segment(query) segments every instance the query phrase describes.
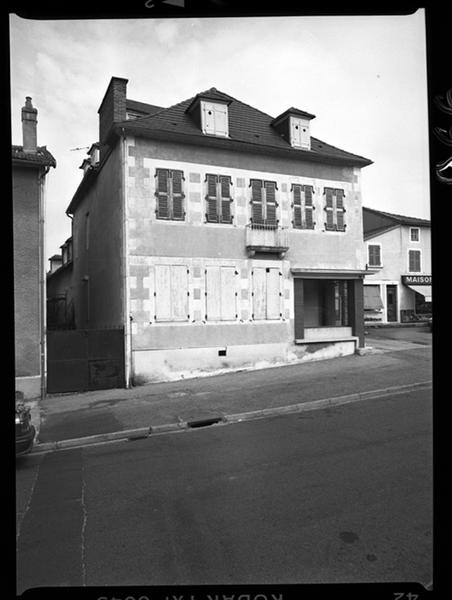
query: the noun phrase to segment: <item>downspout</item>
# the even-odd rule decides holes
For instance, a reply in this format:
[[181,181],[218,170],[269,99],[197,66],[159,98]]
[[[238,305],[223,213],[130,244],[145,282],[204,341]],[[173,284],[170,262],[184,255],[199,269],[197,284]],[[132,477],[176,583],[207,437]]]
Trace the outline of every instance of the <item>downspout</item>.
[[40,331],[40,367],[41,375],[40,396],[41,404],[45,400],[46,394],[47,367],[46,344],[46,284],[45,261],[45,211],[44,194],[45,178],[51,167],[46,166],[44,170],[39,172],[38,176],[39,196],[39,202],[38,206],[39,218],[38,236],[39,242],[38,246],[39,260],[39,288],[40,320],[41,324]]
[[121,147],[121,165],[122,187],[122,226],[123,242],[122,246],[123,284],[123,315],[124,333],[125,383],[127,389],[132,386],[133,371],[132,364],[132,317],[130,313],[129,269],[128,219],[127,176],[127,140],[124,129],[121,128],[121,136],[122,140]]

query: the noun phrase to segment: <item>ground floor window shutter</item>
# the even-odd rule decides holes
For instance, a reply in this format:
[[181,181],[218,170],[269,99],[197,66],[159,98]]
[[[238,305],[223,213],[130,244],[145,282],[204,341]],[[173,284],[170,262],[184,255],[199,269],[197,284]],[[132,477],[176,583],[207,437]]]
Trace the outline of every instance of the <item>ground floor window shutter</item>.
[[216,266],[210,266],[206,268],[205,276],[206,274],[206,317],[207,321],[212,321],[219,320],[221,315],[221,286],[220,269]]
[[184,265],[155,265],[155,315],[157,321],[186,321],[188,318],[188,278],[187,267]]
[[266,319],[278,319],[281,315],[280,279],[279,268],[266,268]]

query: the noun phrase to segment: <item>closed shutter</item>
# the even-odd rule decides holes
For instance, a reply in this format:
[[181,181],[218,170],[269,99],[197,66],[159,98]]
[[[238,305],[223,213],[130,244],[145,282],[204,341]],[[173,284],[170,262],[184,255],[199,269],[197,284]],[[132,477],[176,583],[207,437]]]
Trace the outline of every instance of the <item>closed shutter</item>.
[[218,175],[208,174],[206,175],[207,187],[207,194],[206,198],[207,208],[206,218],[208,222],[218,222],[217,199],[217,187]]
[[171,286],[170,265],[155,265],[155,312],[157,321],[171,321]]
[[213,105],[214,111],[214,131],[216,135],[228,136],[228,110],[226,105],[216,104]]
[[184,265],[171,265],[171,312],[172,320],[181,321],[186,321],[188,317],[188,278],[187,267]]
[[276,198],[275,193],[276,185],[274,182],[270,182],[266,181],[264,185],[265,185],[265,192],[266,214],[266,224],[273,226],[276,226]]
[[172,218],[176,220],[183,220],[185,216],[183,210],[183,200],[182,183],[183,175],[182,171],[172,171]]
[[280,287],[280,277],[278,268],[268,268],[266,271],[266,315],[267,319],[279,319],[281,310]]
[[255,224],[263,224],[262,196],[262,181],[252,179],[250,182],[252,194],[252,222]]
[[219,320],[221,317],[221,285],[220,268],[215,266],[210,266],[206,268],[206,316],[208,321]]
[[304,193],[305,215],[305,228],[309,229],[313,229],[313,205],[312,196],[313,190],[312,186],[304,186]]
[[369,263],[370,266],[380,266],[381,262],[380,247],[379,245],[369,245],[368,247]]
[[157,209],[156,207],[157,218],[162,218],[166,219],[169,218],[168,186],[169,172],[167,169],[156,169],[156,192],[155,194],[157,198]]
[[253,317],[256,320],[262,320],[266,318],[266,269],[261,267],[255,267],[253,270]]
[[235,285],[235,267],[220,267],[220,274],[221,296],[221,320],[235,320],[237,315],[236,302],[237,301]]
[[226,223],[232,223],[231,206],[231,199],[230,192],[231,178],[228,176],[219,176],[220,184],[220,191],[221,213],[221,222]]
[[301,186],[296,184],[292,184],[293,198],[293,226],[296,228],[302,228],[302,214],[301,191]]
[[414,250],[410,250],[409,253],[409,271],[412,272],[419,272],[421,271],[421,267],[420,260],[421,256],[420,251]]
[[345,227],[344,220],[344,214],[345,212],[343,199],[344,197],[344,191],[340,189],[335,190],[336,198],[336,213],[337,229],[343,231]]

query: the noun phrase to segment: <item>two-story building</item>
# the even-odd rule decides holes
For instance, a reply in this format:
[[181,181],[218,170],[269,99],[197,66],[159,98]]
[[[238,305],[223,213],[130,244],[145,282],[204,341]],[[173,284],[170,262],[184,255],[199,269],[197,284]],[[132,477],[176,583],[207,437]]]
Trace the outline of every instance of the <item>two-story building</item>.
[[33,107],[31,98],[27,97],[22,112],[22,124],[23,144],[12,146],[12,178],[14,269],[15,365],[15,389],[27,400],[45,395],[46,349],[45,329],[46,313],[45,308],[46,288],[44,249],[45,223],[45,179],[50,168],[56,166],[55,160],[46,147],[37,145],[37,109]]
[[362,226],[361,169],[372,161],[330,145],[311,136],[313,114],[291,107],[275,118],[212,87],[166,109],[127,99],[127,80],[113,77],[99,109],[99,143],[93,145],[83,166],[84,176],[66,212],[73,218],[73,293],[77,328],[125,328],[126,381],[136,383],[170,379],[222,370],[337,356],[351,353],[364,345],[363,288],[366,260]]
[[367,266],[371,274],[366,275],[364,283],[364,299],[365,319],[366,323],[393,323],[414,321],[431,314],[432,291],[431,264],[431,226],[429,220],[394,214],[364,207],[363,212],[364,237],[367,254]]

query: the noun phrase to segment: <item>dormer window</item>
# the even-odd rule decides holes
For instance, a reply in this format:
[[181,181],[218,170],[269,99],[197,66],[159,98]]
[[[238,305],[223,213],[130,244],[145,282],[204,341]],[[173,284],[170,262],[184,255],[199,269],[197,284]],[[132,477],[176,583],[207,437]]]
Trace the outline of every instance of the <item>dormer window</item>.
[[290,118],[290,127],[291,145],[296,148],[310,149],[310,129],[308,120],[292,116]]
[[202,99],[200,104],[201,108],[201,124],[203,133],[225,137],[228,137],[229,132],[228,129],[228,108],[227,104],[203,100]]
[[272,125],[279,134],[284,139],[290,144],[292,148],[304,150],[311,150],[311,143],[310,122],[316,115],[291,107],[272,121]]

